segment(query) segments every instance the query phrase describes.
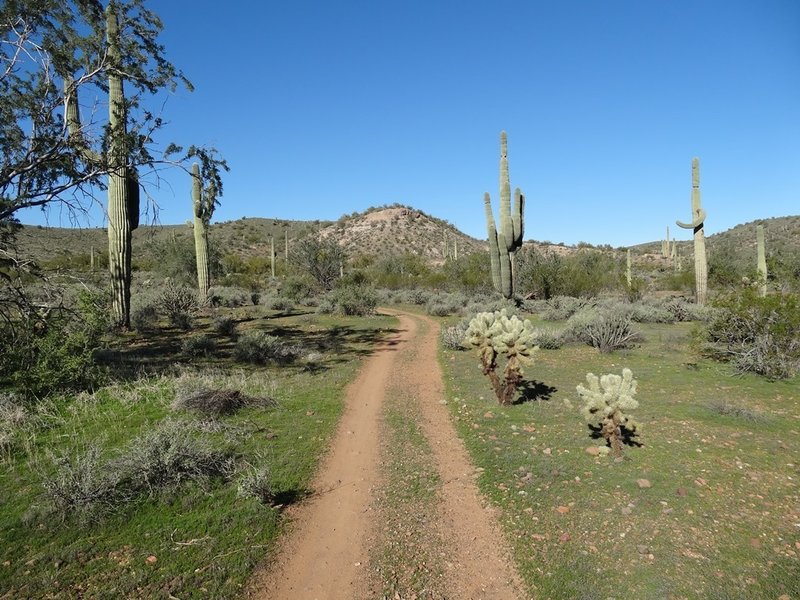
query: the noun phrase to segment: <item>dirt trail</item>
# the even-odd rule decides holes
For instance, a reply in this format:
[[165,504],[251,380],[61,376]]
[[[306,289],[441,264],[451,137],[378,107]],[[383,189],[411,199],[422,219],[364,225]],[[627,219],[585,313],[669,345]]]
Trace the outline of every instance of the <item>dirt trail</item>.
[[[442,597],[467,600],[488,599],[499,600],[523,598],[520,582],[507,552],[493,510],[485,507],[473,480],[475,471],[441,401],[444,397],[442,374],[437,358],[438,323],[426,317],[385,310],[400,319],[399,333],[367,360],[355,382],[348,388],[345,410],[331,448],[314,483],[315,496],[294,511],[295,524],[273,560],[269,571],[256,576],[250,585],[250,596],[262,599],[285,600],[362,600],[374,596],[375,584],[369,580],[370,542],[376,539],[373,506],[373,490],[379,485],[380,429],[381,409],[391,379],[406,381],[406,389],[416,397],[420,408],[419,424],[432,450],[441,481],[436,521],[446,546],[440,554],[447,556],[445,578],[447,589],[440,591]],[[405,361],[397,360],[397,352],[404,352]],[[412,570],[415,565],[402,565]]]

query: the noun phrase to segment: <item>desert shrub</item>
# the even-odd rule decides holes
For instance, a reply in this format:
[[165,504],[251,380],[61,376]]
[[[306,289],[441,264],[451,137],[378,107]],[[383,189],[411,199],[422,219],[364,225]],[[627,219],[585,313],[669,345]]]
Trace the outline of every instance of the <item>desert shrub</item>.
[[291,276],[286,278],[281,287],[281,295],[298,303],[313,294],[314,290],[314,283],[309,278],[301,276]]
[[54,311],[40,320],[23,320],[15,324],[17,329],[13,338],[0,335],[0,350],[3,358],[0,362],[0,374],[6,374],[21,393],[26,396],[40,398],[49,394],[90,389],[104,380],[106,373],[96,362],[95,355],[101,345],[102,336],[108,329],[108,304],[105,294],[86,292],[79,294],[76,308]]
[[250,294],[250,298],[253,305],[256,306],[259,304],[261,298],[261,294],[258,292],[253,292]]
[[448,300],[440,299],[433,299],[426,304],[426,314],[433,316],[444,317],[459,312],[461,306],[458,304]]
[[[533,353],[538,349],[534,344],[533,327],[529,320],[520,320],[516,315],[509,318],[504,310],[493,313],[480,313],[471,320],[465,336],[468,345],[477,349],[484,375],[488,376],[500,405],[510,405],[524,375],[522,363],[531,361]],[[507,361],[501,378],[497,373],[498,365],[497,360],[500,355],[506,356]]]
[[466,332],[469,327],[469,320],[465,319],[455,325],[441,328],[440,337],[443,347],[453,350],[462,350],[466,349],[466,342],[465,338]]
[[623,368],[622,375],[608,374],[598,377],[591,373],[586,374],[587,388],[579,384],[576,389],[580,397],[585,403],[581,410],[588,423],[595,424],[599,435],[606,439],[613,455],[617,457],[622,456],[623,442],[636,430],[637,424],[627,412],[638,407],[638,401],[634,399],[637,384],[630,369]]
[[274,493],[271,481],[271,476],[270,469],[266,466],[261,466],[257,467],[251,467],[246,471],[242,475],[238,482],[237,489],[237,496],[244,498],[254,498],[263,504],[269,504],[273,502],[274,498]]
[[711,317],[711,313],[714,312],[713,308],[706,306],[700,305],[682,298],[671,298],[663,304],[663,308],[671,313],[674,317],[676,321],[706,321]]
[[194,321],[194,317],[188,312],[177,312],[170,314],[169,321],[172,326],[183,331],[188,331],[192,329]]
[[287,297],[280,297],[280,296],[269,300],[266,304],[269,309],[274,310],[285,312],[294,309],[295,303],[294,301]]
[[188,337],[182,342],[181,347],[183,353],[189,356],[196,357],[204,356],[205,358],[213,355],[217,348],[217,344],[215,340],[207,335],[203,335],[194,336]]
[[338,312],[346,316],[364,316],[374,314],[378,299],[376,291],[370,286],[366,284],[354,284],[338,287],[332,292],[331,296],[336,304]]
[[427,290],[421,289],[413,289],[408,293],[407,298],[408,302],[415,305],[421,306],[427,304],[431,297],[431,293]]
[[604,354],[619,349],[627,347],[642,339],[640,334],[633,329],[631,318],[622,312],[614,310],[601,312],[600,318],[593,320],[586,324],[583,335],[588,343]]
[[752,372],[773,379],[790,378],[800,371],[800,337],[797,333],[800,328],[800,297],[793,294],[776,294],[761,298],[754,289],[747,288],[739,292],[720,297],[713,304],[715,310],[706,326],[697,333],[698,346],[701,353],[714,359],[732,362],[737,372]]
[[270,335],[262,331],[248,331],[238,338],[234,351],[234,356],[237,361],[259,364],[267,364],[271,363],[286,364],[294,361],[303,351],[299,346],[287,343],[279,337]]
[[573,314],[568,318],[564,329],[562,333],[562,340],[570,342],[578,342],[589,343],[590,341],[587,330],[588,325],[600,319],[601,317],[601,311],[593,306],[585,306]]
[[765,420],[764,414],[739,404],[732,403],[727,400],[716,400],[708,404],[708,407],[711,411],[724,416],[729,416],[747,421],[756,422]]
[[594,306],[594,302],[584,298],[579,298],[567,296],[557,296],[550,298],[547,302],[547,307],[540,312],[541,319],[549,321],[559,321],[568,319],[584,308]]
[[148,303],[134,308],[131,312],[130,322],[133,329],[139,332],[145,332],[155,330],[158,324],[158,310],[154,304]]
[[232,338],[236,336],[236,329],[237,323],[233,318],[225,316],[215,318],[212,322],[212,329],[220,335],[228,336]]
[[318,303],[316,308],[316,312],[320,314],[332,314],[336,312],[337,307],[335,299],[331,295],[326,295],[321,298]]
[[674,323],[676,319],[675,315],[668,309],[638,302],[629,306],[628,314],[633,322],[646,323]]
[[243,306],[247,303],[248,293],[245,289],[231,286],[212,286],[209,290],[208,295],[209,301],[212,306],[222,306],[230,308],[235,308]]
[[189,313],[197,307],[197,291],[186,286],[177,285],[169,281],[157,298],[156,303],[158,310],[166,316],[171,319],[173,314],[178,313]]
[[273,406],[277,403],[272,398],[248,396],[236,390],[215,390],[201,389],[196,391],[178,392],[172,406],[172,410],[185,410],[194,412],[210,418],[216,418],[233,414],[246,407],[262,406]]
[[534,342],[539,348],[552,350],[561,348],[563,344],[563,341],[561,333],[551,329],[543,327],[534,328]]
[[114,460],[112,466],[114,471],[127,474],[134,489],[140,492],[146,492],[152,496],[163,490],[172,490],[187,481],[198,480],[203,481],[213,477],[228,478],[233,472],[234,460],[230,453],[213,447],[207,439],[196,437],[185,424],[176,420],[168,419],[159,423],[157,427],[144,433],[133,440],[120,457]]
[[43,476],[44,496],[49,502],[55,514],[65,520],[69,518],[76,518],[82,522],[94,522],[129,499],[131,494],[124,482],[124,473],[118,470],[105,468],[100,458],[102,450],[96,445],[91,445],[83,451],[73,454],[49,455],[54,467],[52,472]]

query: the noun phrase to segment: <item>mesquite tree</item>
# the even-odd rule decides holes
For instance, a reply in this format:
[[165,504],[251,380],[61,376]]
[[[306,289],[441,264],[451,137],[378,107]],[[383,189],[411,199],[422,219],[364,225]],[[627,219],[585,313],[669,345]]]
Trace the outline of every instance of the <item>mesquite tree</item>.
[[692,212],[692,219],[691,223],[675,222],[679,227],[694,230],[694,253],[696,288],[696,304],[705,306],[707,299],[707,263],[703,225],[707,215],[701,204],[699,162],[699,158],[692,158],[692,192],[691,196]]
[[519,188],[515,188],[513,210],[510,197],[510,184],[507,154],[507,135],[504,130],[501,134],[500,182],[500,205],[499,209],[500,231],[497,230],[493,215],[490,196],[487,191],[484,195],[484,199],[491,266],[492,279],[495,289],[508,299],[512,298],[514,293],[514,254],[522,246],[524,222],[524,197]]

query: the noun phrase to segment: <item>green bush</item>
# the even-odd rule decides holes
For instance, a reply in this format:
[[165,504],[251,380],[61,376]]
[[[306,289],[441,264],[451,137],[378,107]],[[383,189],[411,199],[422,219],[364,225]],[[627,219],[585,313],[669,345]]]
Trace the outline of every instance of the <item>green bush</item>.
[[761,298],[751,287],[719,297],[711,304],[715,310],[706,326],[697,332],[698,348],[702,354],[718,360],[731,362],[738,372],[752,372],[773,379],[790,378],[800,371],[800,297],[795,294],[776,294]]
[[271,363],[284,364],[291,363],[299,357],[303,350],[299,346],[287,343],[278,337],[270,335],[262,331],[248,331],[238,338],[234,351],[234,356],[237,361],[258,364],[267,364]]
[[237,335],[236,329],[237,323],[233,318],[225,316],[215,318],[212,322],[212,328],[216,333],[233,338]]
[[27,320],[17,324],[17,335],[14,339],[6,338],[0,344],[3,356],[0,373],[5,373],[23,395],[40,398],[49,394],[91,389],[105,378],[105,371],[95,362],[95,353],[100,348],[102,336],[108,328],[108,308],[106,296],[98,293],[84,292],[79,295],[78,304],[73,310],[56,310],[42,320]]
[[365,316],[374,314],[378,299],[378,294],[371,286],[364,284],[353,284],[336,288],[332,293],[331,296],[336,305],[338,312],[346,316]]
[[200,335],[188,337],[182,342],[181,347],[183,353],[192,357],[208,357],[213,355],[217,348],[217,344],[215,340],[207,335],[204,334]]
[[131,312],[131,327],[140,333],[155,330],[158,324],[158,312],[154,304],[146,304],[144,305],[135,307]]

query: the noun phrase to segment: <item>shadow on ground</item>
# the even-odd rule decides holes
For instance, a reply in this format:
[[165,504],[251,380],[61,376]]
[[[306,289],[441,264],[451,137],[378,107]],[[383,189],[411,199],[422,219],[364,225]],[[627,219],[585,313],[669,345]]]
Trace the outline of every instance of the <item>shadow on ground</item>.
[[549,401],[558,389],[536,380],[525,380],[518,389],[520,395],[512,404],[521,404],[534,401]]
[[[171,327],[142,332],[124,334],[113,340],[109,348],[98,354],[97,361],[110,367],[115,378],[132,379],[140,376],[173,372],[184,365],[206,368],[219,368],[262,369],[273,365],[255,364],[237,361],[234,357],[236,337],[216,332],[211,325],[211,317],[196,320],[196,325],[190,332]],[[299,357],[294,361],[281,363],[279,367],[322,374],[334,365],[381,351],[393,351],[398,342],[395,337],[403,330],[398,328],[382,327],[367,328],[348,324],[329,326],[317,322],[312,313],[281,313],[260,317],[245,316],[235,319],[239,335],[256,330],[280,338],[285,345],[300,348]],[[214,349],[201,356],[191,356],[183,350],[183,344],[189,337],[206,336],[213,341]]]

